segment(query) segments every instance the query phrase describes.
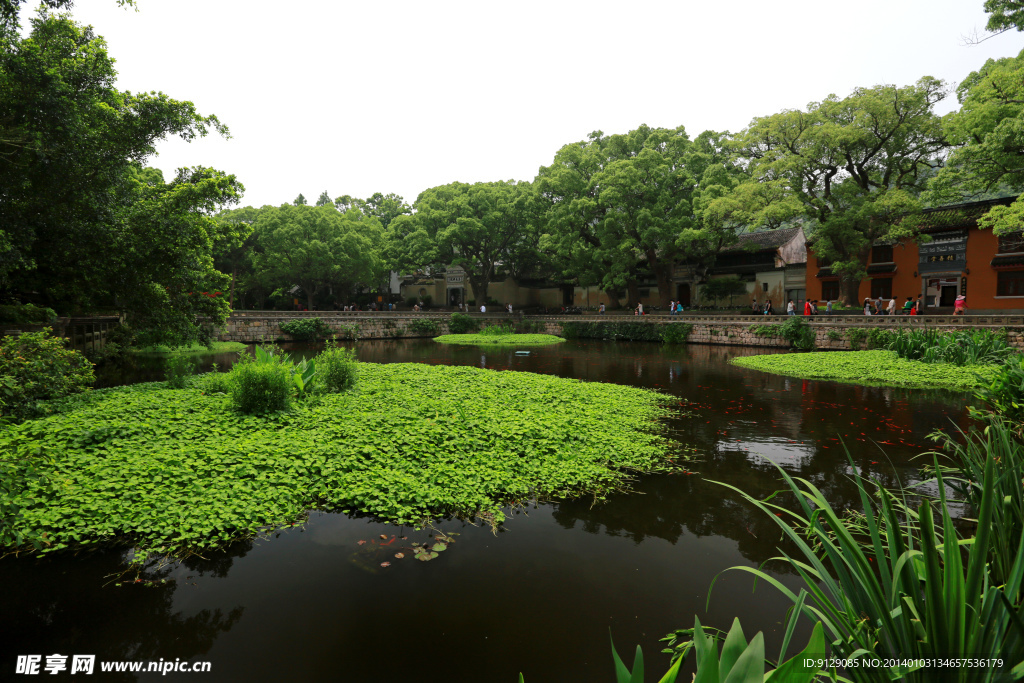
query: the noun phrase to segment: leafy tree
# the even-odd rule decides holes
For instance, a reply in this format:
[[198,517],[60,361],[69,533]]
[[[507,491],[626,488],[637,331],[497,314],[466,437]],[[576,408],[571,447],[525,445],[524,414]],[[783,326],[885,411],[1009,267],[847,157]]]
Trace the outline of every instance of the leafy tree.
[[[327,191],[326,190],[321,193],[315,205],[319,207],[327,205],[334,207],[334,203],[331,199]],[[304,201],[301,203],[305,203]]]
[[541,243],[559,253],[570,268],[587,279],[597,274],[606,293],[626,286],[630,291],[630,304],[638,299],[636,281],[647,272],[653,274],[658,284],[662,305],[667,307],[672,294],[672,280],[675,264],[709,258],[724,244],[735,240],[735,233],[725,221],[704,220],[709,206],[736,185],[741,175],[722,148],[723,135],[707,131],[691,142],[682,126],[675,129],[655,129],[643,126],[625,135],[604,136],[601,132],[592,133],[589,142],[576,143],[560,149],[551,167],[542,168],[536,184],[547,201],[549,236]]
[[302,206],[307,205],[307,201],[302,193],[300,193],[293,202],[293,205],[298,206]]
[[283,286],[298,285],[306,295],[308,308],[313,309],[315,296],[326,288],[338,295],[350,291],[358,285],[375,282],[379,278],[383,232],[377,219],[353,209],[343,213],[330,206],[312,207],[285,204],[278,208],[267,207],[260,212],[255,224],[255,232],[258,249],[254,256],[255,270]]
[[412,213],[412,208],[406,203],[402,197],[394,193],[384,194],[378,192],[362,202],[362,210],[369,215],[376,217],[386,231],[392,220],[401,215],[407,215]]
[[843,299],[855,301],[860,280],[864,277],[872,243],[879,238],[902,238],[914,235],[914,222],[898,218],[920,208],[919,194],[932,171],[941,165],[941,154],[947,145],[940,118],[933,113],[933,106],[945,97],[946,90],[942,82],[926,76],[910,87],[880,86],[857,89],[843,100],[833,95],[818,103],[811,103],[805,111],[787,111],[754,120],[750,127],[738,135],[733,145],[753,179],[782,188],[802,206],[804,214],[815,221],[814,247],[817,254],[832,259],[832,269],[840,274]]
[[533,191],[530,183],[511,181],[469,184],[457,182],[429,189],[420,194],[415,203],[416,212],[413,216],[398,215],[389,224],[389,260],[401,269],[427,265],[458,265],[464,268],[477,300],[486,302],[489,283],[496,273],[499,263],[507,263],[522,258],[522,254],[536,248],[536,238],[533,232]]
[[986,0],[984,8],[990,15],[986,28],[993,32],[1001,32],[1015,28],[1019,31],[1024,30],[1024,3],[1019,0]]
[[[199,339],[202,333],[195,324],[196,314],[222,320],[228,308],[215,300],[188,301],[187,292],[216,291],[222,283],[210,261],[213,227],[209,217],[216,208],[236,201],[242,187],[234,177],[209,169],[182,169],[172,183],[164,183],[158,172],[142,167],[157,141],[172,133],[188,140],[215,130],[227,136],[227,130],[214,116],[202,117],[192,103],[173,100],[162,93],[134,94],[115,90],[116,73],[103,40],[67,17],[43,14],[31,21],[31,32],[25,39],[9,28],[0,31],[0,188],[0,290],[10,298],[38,298],[59,311],[118,307],[139,324],[150,325],[148,332],[169,342]],[[159,312],[149,308],[157,304],[170,307]]]
[[[1024,51],[1016,57],[987,61],[981,69],[969,75],[956,90],[962,109],[946,118],[944,128],[949,142],[957,147],[931,183],[927,199],[936,203],[962,201],[965,197],[996,193],[1004,195],[1024,190]],[[998,233],[1018,231],[1024,222],[1024,202],[1018,200],[1011,205],[995,207],[979,221],[980,225],[991,227]]]
[[747,286],[743,281],[736,277],[711,278],[707,283],[702,286],[702,292],[703,296],[717,303],[724,298],[729,298],[730,300],[736,296],[745,294],[747,290]]

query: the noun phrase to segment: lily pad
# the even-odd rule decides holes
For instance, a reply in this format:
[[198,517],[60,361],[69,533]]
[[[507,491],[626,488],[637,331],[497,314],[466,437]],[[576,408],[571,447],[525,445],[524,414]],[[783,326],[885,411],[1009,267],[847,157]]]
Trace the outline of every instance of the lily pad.
[[439,543],[435,543],[432,547],[432,550],[435,551],[440,552],[446,550],[447,546],[446,544],[438,542]]

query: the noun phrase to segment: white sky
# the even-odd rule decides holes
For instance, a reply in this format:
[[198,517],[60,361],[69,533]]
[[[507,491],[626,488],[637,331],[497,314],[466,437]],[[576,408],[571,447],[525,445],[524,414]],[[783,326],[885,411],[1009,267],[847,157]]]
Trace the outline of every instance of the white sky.
[[[396,192],[411,203],[423,189],[454,181],[531,180],[562,145],[583,139],[593,130],[622,134],[642,124],[666,127],[684,125],[692,138],[705,129],[739,131],[753,118],[880,83],[910,84],[925,74],[956,84],[990,57],[1013,56],[1024,47],[1024,33],[1006,33],[974,47],[963,47],[962,35],[984,28],[983,0],[782,0],[583,2],[521,0],[513,3],[437,0],[354,2],[318,0],[290,3],[259,0],[138,0],[139,12],[118,8],[114,0],[77,0],[72,16],[106,38],[119,72],[119,88],[134,91],[157,90],[195,103],[202,114],[216,114],[232,131],[230,141],[213,136],[188,144],[176,139],[162,143],[153,162],[170,179],[178,166],[206,165],[237,175],[247,189],[242,205],[282,204],[303,193],[311,204],[324,189],[332,196]],[[939,109],[942,114],[958,107],[953,94]]]

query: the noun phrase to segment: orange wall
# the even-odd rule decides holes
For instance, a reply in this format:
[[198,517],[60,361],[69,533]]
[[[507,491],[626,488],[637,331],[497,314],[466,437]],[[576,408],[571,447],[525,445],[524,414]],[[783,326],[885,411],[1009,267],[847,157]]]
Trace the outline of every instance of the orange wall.
[[[996,298],[997,274],[990,263],[998,248],[998,238],[989,230],[969,229],[966,252],[967,269],[971,272],[966,275],[968,310],[987,310],[1024,309],[1024,298]],[[901,308],[908,295],[914,298],[921,294],[921,275],[916,276],[919,256],[917,243],[909,241],[894,247],[894,258],[897,268],[893,281],[892,292]],[[818,267],[816,256],[808,249],[807,272],[807,298],[822,300],[822,281],[817,277]],[[850,302],[856,305],[862,303],[865,298],[870,296],[870,277],[860,283],[858,302]]]

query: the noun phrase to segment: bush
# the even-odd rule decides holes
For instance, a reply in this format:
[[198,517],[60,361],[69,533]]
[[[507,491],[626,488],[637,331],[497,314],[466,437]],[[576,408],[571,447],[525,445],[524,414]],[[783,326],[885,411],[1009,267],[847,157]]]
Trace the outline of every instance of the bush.
[[775,337],[780,335],[781,326],[774,324],[754,324],[749,326],[748,330],[757,336],[762,337]]
[[326,393],[339,393],[353,388],[357,382],[358,372],[358,363],[353,350],[336,346],[328,343],[328,347],[315,358],[317,372],[316,377],[317,390]]
[[637,341],[662,341],[659,325],[636,322],[567,322],[562,324],[563,336],[568,339],[591,339]]
[[279,325],[281,331],[292,336],[293,339],[300,341],[317,341],[331,334],[331,329],[329,325],[317,316],[313,318],[305,318],[293,320]]
[[779,334],[784,338],[791,342],[792,347],[798,350],[809,351],[814,350],[815,346],[815,331],[800,317],[791,316],[787,321],[780,326]]
[[850,328],[846,330],[846,336],[849,341],[850,349],[855,351],[860,349],[862,344],[868,337],[869,331],[864,328]]
[[0,323],[25,324],[44,324],[53,321],[57,316],[56,312],[52,309],[44,307],[39,307],[32,304],[19,305],[6,305],[0,306]]
[[195,373],[195,364],[193,359],[187,356],[181,355],[173,355],[165,360],[165,378],[167,383],[170,387],[180,389],[185,388],[189,378]]
[[660,327],[662,342],[671,344],[678,343],[686,343],[687,339],[693,328],[692,324],[686,323],[670,323]]
[[432,304],[433,299],[431,295],[427,295],[423,297],[423,302],[424,308],[429,308]]
[[208,394],[221,393],[225,394],[230,393],[230,374],[219,372],[215,363],[212,371],[203,375],[200,381],[200,387],[204,393]]
[[414,333],[426,336],[436,336],[439,331],[439,325],[435,320],[424,318],[417,319],[408,325],[408,329]]
[[419,303],[419,299],[416,297],[407,297],[405,301],[409,308],[411,308]]
[[459,313],[452,313],[449,325],[449,332],[452,334],[463,334],[476,332],[479,328],[479,322],[468,315]]
[[51,330],[47,328],[39,332],[25,333],[15,336],[0,337],[0,417],[19,421],[48,412],[41,402],[66,396],[86,390],[94,381],[93,366],[80,352],[64,348],[64,340],[50,336]]
[[288,368],[277,362],[257,362],[253,360],[246,360],[248,356],[243,355],[232,369],[228,382],[232,404],[239,412],[257,414],[284,410],[288,408],[294,384]]

